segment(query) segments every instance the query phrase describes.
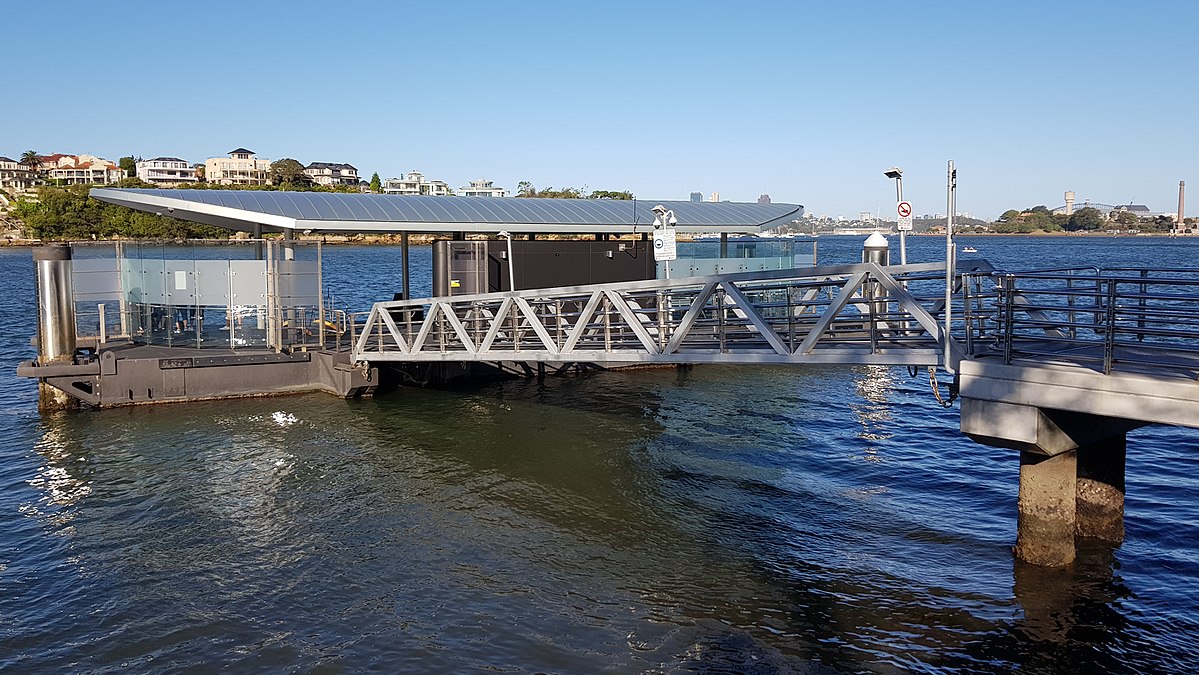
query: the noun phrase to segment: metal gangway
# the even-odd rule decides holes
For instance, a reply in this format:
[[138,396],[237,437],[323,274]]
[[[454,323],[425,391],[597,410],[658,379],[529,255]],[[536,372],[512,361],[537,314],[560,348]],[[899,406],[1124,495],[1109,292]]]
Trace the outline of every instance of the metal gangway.
[[375,303],[363,320],[351,322],[353,359],[357,362],[437,362],[454,361],[616,365],[702,363],[777,364],[862,364],[943,367],[953,373],[962,359],[994,359],[1006,364],[1071,364],[1102,372],[1162,372],[1194,379],[1199,373],[1199,270],[1075,268],[1018,272],[998,271],[982,260],[959,264],[952,278],[950,331],[945,331],[946,275],[943,263],[882,266],[872,263],[395,301]]
[[376,303],[353,335],[354,360],[366,362],[397,361],[409,362],[458,361],[617,364],[739,363],[770,364],[833,363],[933,366],[944,362],[948,351],[951,361],[961,357],[956,343],[945,341],[939,322],[944,306],[945,265],[935,263],[885,267],[865,262],[861,264],[618,283]]

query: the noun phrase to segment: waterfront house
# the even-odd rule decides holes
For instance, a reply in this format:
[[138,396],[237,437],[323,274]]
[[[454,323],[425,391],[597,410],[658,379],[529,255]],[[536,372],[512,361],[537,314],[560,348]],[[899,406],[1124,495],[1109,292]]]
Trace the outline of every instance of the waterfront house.
[[43,182],[37,172],[30,170],[16,160],[0,156],[0,190],[16,195],[31,191]]
[[451,193],[447,183],[439,180],[426,180],[419,171],[411,171],[402,178],[388,178],[383,185],[383,192],[387,194],[412,195],[423,195],[446,196]]
[[266,185],[270,183],[271,171],[269,159],[258,159],[253,151],[243,148],[238,148],[229,152],[229,156],[208,158],[205,162],[204,173],[206,182],[227,185]]
[[469,186],[460,188],[457,192],[458,196],[475,197],[506,197],[510,195],[509,191],[501,187],[497,187],[493,186],[493,181],[481,179],[472,181]]
[[313,182],[318,185],[330,186],[343,185],[356,185],[359,181],[357,169],[352,165],[345,163],[312,162],[304,169],[304,173],[311,177]]
[[115,184],[125,177],[125,172],[109,160],[88,154],[72,155],[58,153],[41,157],[41,171],[49,182],[60,185],[80,185],[91,184],[102,185]]
[[195,183],[198,179],[196,169],[185,160],[173,157],[156,157],[152,159],[136,162],[136,177],[144,182],[165,187],[172,187],[186,183]]

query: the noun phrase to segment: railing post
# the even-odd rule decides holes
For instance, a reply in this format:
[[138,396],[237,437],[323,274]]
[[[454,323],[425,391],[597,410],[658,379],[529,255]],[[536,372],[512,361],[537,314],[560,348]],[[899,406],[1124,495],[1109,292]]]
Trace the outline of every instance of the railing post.
[[660,352],[664,353],[668,340],[667,331],[666,300],[665,293],[660,290],[657,293],[658,334]]
[[1139,307],[1138,316],[1138,327],[1140,330],[1137,335],[1138,341],[1143,342],[1144,340],[1145,316],[1147,285],[1144,279],[1148,278],[1148,270],[1142,269],[1139,274],[1143,280],[1139,286],[1140,297],[1138,303]]
[[1117,313],[1116,308],[1116,279],[1107,279],[1107,299],[1104,356],[1103,366],[1105,374],[1111,374],[1114,358]]
[[603,297],[603,347],[604,351],[611,351],[611,302],[608,298],[607,293]]
[[97,305],[98,311],[98,344],[107,344],[106,314],[106,310],[104,302]]
[[563,324],[564,326],[563,311],[564,304],[561,299],[557,299],[554,306],[555,316],[555,346],[560,350],[564,343],[563,338]]
[[719,342],[721,353],[728,353],[726,330],[727,328],[724,306],[725,302],[725,292],[723,288],[718,288],[716,292]]
[[1011,364],[1013,347],[1014,301],[1015,280],[1013,275],[1006,274],[1001,277],[1001,308],[1004,361],[1005,364]]

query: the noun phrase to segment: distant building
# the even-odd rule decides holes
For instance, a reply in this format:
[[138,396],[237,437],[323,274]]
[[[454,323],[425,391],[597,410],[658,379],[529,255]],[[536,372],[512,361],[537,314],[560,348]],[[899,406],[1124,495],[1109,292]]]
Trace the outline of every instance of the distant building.
[[494,187],[492,181],[482,179],[471,181],[468,187],[459,188],[457,192],[458,196],[475,197],[506,197],[510,195],[509,191],[501,187]]
[[197,182],[198,178],[195,167],[183,159],[172,157],[156,157],[152,159],[136,162],[136,177],[144,182],[171,188],[180,184]]
[[15,194],[28,192],[44,182],[37,173],[9,158],[0,156],[0,189]]
[[206,182],[227,185],[267,185],[270,181],[270,161],[263,159],[258,159],[253,151],[243,148],[239,148],[229,152],[229,157],[220,157],[208,158],[205,162],[204,173]]
[[419,171],[411,171],[402,178],[390,178],[383,182],[383,192],[387,194],[447,196],[451,191],[446,182],[438,180],[426,180]]
[[125,172],[114,163],[108,160],[87,154],[76,155],[55,154],[42,157],[41,171],[49,182],[61,185],[114,184],[125,177]]
[[1117,214],[1123,212],[1131,213],[1138,217],[1151,217],[1155,215],[1146,205],[1138,204],[1129,204],[1125,205],[1120,205],[1113,208],[1111,214]]
[[763,194],[758,197],[757,203],[762,204],[771,204],[771,199],[768,194]]
[[328,186],[343,185],[357,185],[360,179],[356,168],[350,164],[340,163],[314,162],[304,168],[304,173],[312,178],[313,182],[318,185]]
[[703,202],[703,196],[702,192],[690,192],[690,202]]
[[718,192],[712,192],[709,201],[714,202],[719,202],[720,200],[720,193]]

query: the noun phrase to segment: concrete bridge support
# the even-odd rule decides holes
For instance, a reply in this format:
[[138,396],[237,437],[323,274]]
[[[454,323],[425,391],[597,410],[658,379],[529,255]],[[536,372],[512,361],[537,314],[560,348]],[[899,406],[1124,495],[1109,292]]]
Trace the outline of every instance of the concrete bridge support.
[[1115,546],[1123,542],[1123,527],[1126,433],[1140,423],[1094,415],[1042,409],[1034,406],[968,399],[962,399],[962,431],[980,443],[1020,450],[1017,539],[1013,552],[1021,560],[1041,566],[1066,566],[1075,560],[1075,536],[1098,538]]

